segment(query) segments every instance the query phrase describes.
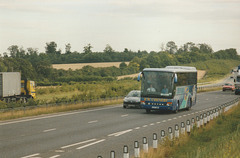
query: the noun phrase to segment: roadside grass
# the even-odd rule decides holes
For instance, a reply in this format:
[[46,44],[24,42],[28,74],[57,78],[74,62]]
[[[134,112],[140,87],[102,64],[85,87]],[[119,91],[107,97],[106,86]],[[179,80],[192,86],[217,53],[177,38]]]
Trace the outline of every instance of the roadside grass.
[[47,88],[38,88],[37,91],[37,101],[47,103],[53,103],[65,101],[65,102],[78,101],[92,100],[96,99],[113,97],[122,96],[126,95],[128,92],[135,89],[136,90],[140,89],[140,84],[141,83],[136,80],[130,79],[127,79],[123,80],[108,82],[104,82],[82,83],[76,83],[68,85],[69,84],[64,84],[60,86],[58,86]]
[[0,121],[14,119],[25,117],[34,116],[45,114],[50,114],[54,113],[71,111],[75,110],[91,108],[105,106],[109,105],[118,104],[122,103],[122,98],[117,98],[119,99],[111,100],[103,100],[101,101],[81,103],[64,105],[54,106],[49,106],[33,107],[34,108],[23,110],[25,109],[11,111],[13,110],[11,110],[6,112],[1,112],[0,119]]
[[211,59],[211,60],[195,62],[194,63],[186,64],[186,66],[193,66],[197,68],[199,70],[206,70],[206,74],[202,79],[198,81],[199,83],[208,82],[215,82],[220,80],[218,79],[222,79],[230,75],[231,70],[238,65],[239,65],[239,61],[235,60],[229,60]]
[[239,148],[240,144],[240,102],[239,104],[228,111],[228,112],[224,113],[206,125],[205,127],[198,129],[195,127],[192,132],[190,136],[186,135],[181,135],[179,139],[172,142],[166,139],[158,148],[157,150],[152,149],[148,150],[151,151],[147,154],[142,152],[141,154],[143,158],[163,158],[167,157],[186,158],[203,158],[214,157],[231,158],[229,157],[236,158],[240,158],[240,152]]

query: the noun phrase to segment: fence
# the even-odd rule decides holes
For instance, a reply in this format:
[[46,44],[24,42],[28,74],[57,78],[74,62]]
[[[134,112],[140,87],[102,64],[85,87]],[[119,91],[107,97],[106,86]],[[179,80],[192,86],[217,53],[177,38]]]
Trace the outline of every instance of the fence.
[[[160,135],[160,140],[158,140],[157,135],[156,133],[153,133],[152,144],[153,145],[151,145],[153,149],[157,149],[159,144],[158,141],[164,143],[164,140],[169,139],[167,140],[173,141],[177,139],[182,135],[188,134],[189,136],[194,126],[198,129],[204,126],[205,126],[211,121],[219,116],[223,113],[227,111],[232,107],[237,105],[240,99],[240,97],[237,98],[231,101],[216,107],[214,107],[210,110],[206,112],[201,113],[197,116],[192,118],[193,119],[188,119],[184,122],[181,122],[180,126],[177,124],[175,124],[174,132],[172,128],[173,127],[168,127],[168,131],[166,132],[165,130],[161,130]],[[144,153],[148,153],[149,145],[147,137],[143,137],[142,142],[142,149],[139,147],[141,146],[139,141],[134,141],[134,158],[140,158],[140,151],[141,149]],[[123,150],[123,158],[129,158],[130,156],[129,152],[128,147],[127,145],[124,145]],[[116,152],[111,150],[110,154],[110,158],[116,158]],[[97,158],[104,158],[101,156],[97,156]]]

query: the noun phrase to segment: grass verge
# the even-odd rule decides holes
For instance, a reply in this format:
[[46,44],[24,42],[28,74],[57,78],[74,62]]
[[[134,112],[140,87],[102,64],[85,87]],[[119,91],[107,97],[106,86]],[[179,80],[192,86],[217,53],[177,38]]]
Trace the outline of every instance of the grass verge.
[[15,119],[24,117],[35,116],[45,114],[50,114],[59,112],[63,112],[75,110],[90,108],[103,106],[122,103],[122,98],[118,98],[120,99],[102,101],[87,103],[82,103],[65,105],[55,106],[49,106],[37,107],[30,109],[24,110],[18,110],[3,112],[0,113],[0,119],[1,121],[6,120]]
[[210,122],[207,126],[200,129],[194,128],[190,136],[185,135],[180,137],[181,138],[172,142],[168,140],[161,144],[157,150],[150,149],[150,152],[147,154],[142,153],[141,157],[146,158],[163,158],[167,157],[186,158],[190,158],[197,157],[195,158],[217,157],[221,157],[226,158],[230,157],[239,158],[240,152],[239,148],[240,144],[240,123],[239,125],[240,119],[240,102],[238,106],[234,107],[227,112],[223,114],[216,119]]

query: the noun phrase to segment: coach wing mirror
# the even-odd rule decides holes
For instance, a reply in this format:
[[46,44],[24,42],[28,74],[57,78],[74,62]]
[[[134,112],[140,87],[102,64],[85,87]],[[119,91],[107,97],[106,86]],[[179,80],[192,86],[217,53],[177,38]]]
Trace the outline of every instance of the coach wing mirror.
[[177,83],[178,79],[177,78],[177,74],[175,74],[174,77],[174,83]]
[[140,81],[142,72],[141,71],[138,75],[137,80],[138,81]]

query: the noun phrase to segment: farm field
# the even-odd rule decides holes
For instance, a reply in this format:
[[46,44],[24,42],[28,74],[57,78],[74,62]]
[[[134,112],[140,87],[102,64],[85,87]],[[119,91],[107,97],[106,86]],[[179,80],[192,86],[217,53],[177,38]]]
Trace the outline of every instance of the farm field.
[[[99,67],[109,67],[114,66],[119,68],[119,65],[123,62],[103,62],[99,63],[83,63],[67,64],[55,64],[51,65],[54,67],[52,68],[59,69],[67,70],[70,69],[74,70],[78,69],[82,69],[83,67],[88,65],[96,68]],[[124,62],[128,65],[130,63],[128,62]]]

